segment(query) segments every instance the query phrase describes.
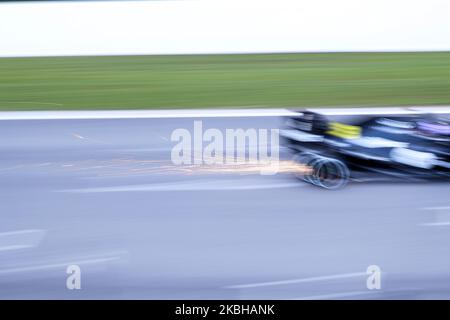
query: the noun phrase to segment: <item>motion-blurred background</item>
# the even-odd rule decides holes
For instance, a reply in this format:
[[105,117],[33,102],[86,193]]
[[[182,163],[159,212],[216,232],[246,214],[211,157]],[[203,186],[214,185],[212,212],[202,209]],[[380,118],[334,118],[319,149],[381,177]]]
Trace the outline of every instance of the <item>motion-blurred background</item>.
[[[353,107],[384,106],[448,105],[450,101],[450,2],[443,0],[405,0],[233,1],[168,0],[164,1],[96,1],[0,2],[0,236],[0,298],[121,299],[237,299],[450,298],[450,218],[449,185],[443,182],[379,181],[349,185],[340,191],[327,191],[303,184],[284,172],[271,176],[260,175],[258,170],[249,172],[224,170],[201,172],[172,165],[173,131],[180,128],[192,131],[194,120],[202,121],[203,127],[224,131],[229,128],[278,129],[286,107]],[[366,269],[373,264],[382,270],[381,290],[368,290]],[[81,268],[81,290],[67,288],[67,266],[76,265]],[[281,161],[287,160],[284,150],[280,148]],[[129,110],[146,109],[144,113]]]
[[[221,1],[182,0],[178,1],[85,1],[13,2],[0,3],[0,56],[10,58],[0,59],[0,108],[6,110],[178,108],[291,106],[390,105],[446,104],[449,100],[450,73],[449,58],[449,20],[450,4],[444,0],[423,1],[419,0],[371,1],[343,0]],[[223,55],[230,53],[251,53],[247,55]],[[297,54],[300,52],[319,52],[319,54]],[[37,57],[45,57],[20,59],[12,57]],[[215,54],[197,56],[191,54]]]

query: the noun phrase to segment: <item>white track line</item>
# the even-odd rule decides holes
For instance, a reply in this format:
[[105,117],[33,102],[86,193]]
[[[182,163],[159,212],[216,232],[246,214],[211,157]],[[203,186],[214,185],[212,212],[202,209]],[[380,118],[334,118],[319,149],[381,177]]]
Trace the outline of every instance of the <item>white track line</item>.
[[3,251],[19,250],[23,249],[27,249],[35,247],[35,245],[12,245],[8,246],[4,246],[0,247],[0,252]]
[[46,233],[46,230],[32,229],[27,230],[22,230],[6,232],[0,233],[0,251],[7,251],[24,249],[36,247],[39,245]]
[[426,207],[421,209],[424,210],[431,211],[434,210],[438,211],[441,210],[450,210],[450,206],[442,206],[438,207]]
[[427,207],[421,208],[421,210],[430,211],[434,212],[434,218],[435,222],[423,223],[418,224],[419,226],[432,227],[446,226],[450,226],[450,223],[448,215],[450,212],[446,212],[444,211],[450,210],[450,206],[437,206],[435,207]]
[[38,229],[24,229],[26,230],[22,230],[12,231],[0,233],[0,238],[6,236],[18,235],[34,233],[40,233],[45,232],[45,231]]
[[163,191],[215,191],[248,190],[276,189],[281,188],[290,188],[304,186],[296,182],[272,183],[263,184],[260,182],[244,183],[233,181],[203,181],[201,182],[181,182],[154,184],[128,185],[109,187],[90,188],[78,189],[58,190],[58,192],[81,193],[95,193],[118,192]]
[[123,252],[111,253],[96,257],[88,258],[81,258],[77,260],[69,260],[65,262],[29,266],[12,268],[6,269],[0,269],[0,275],[4,275],[24,272],[37,271],[60,268],[66,268],[70,265],[93,265],[115,261],[122,259],[124,254],[128,254],[124,250]]
[[444,221],[442,222],[438,222],[426,223],[418,224],[421,226],[435,227],[438,226],[450,226],[450,221]]
[[6,112],[0,112],[0,120],[68,120],[91,119],[124,119],[157,118],[207,118],[211,117],[215,118],[222,117],[272,117],[298,115],[298,113],[284,109],[271,109],[220,109],[164,110],[108,110],[86,111],[28,111]]
[[[224,117],[273,117],[299,115],[299,113],[292,110],[305,108],[291,107],[292,111],[285,108],[281,108],[213,109],[193,109],[171,110],[118,110],[64,111],[8,111],[0,112],[0,120],[68,120],[91,119],[128,119],[151,118],[207,118],[211,117],[215,118]],[[444,114],[450,114],[450,106],[414,106],[410,107],[391,107],[369,108],[312,108],[307,110],[318,112],[327,115],[365,115],[402,114],[421,114],[425,113]]]
[[352,297],[363,295],[370,295],[377,294],[380,292],[378,291],[355,291],[351,292],[347,292],[331,294],[302,297],[290,299],[291,300],[323,300],[336,299]]
[[358,272],[354,273],[348,273],[332,275],[306,278],[294,279],[278,281],[264,282],[247,284],[235,285],[224,287],[230,289],[243,289],[263,287],[274,286],[286,285],[312,282],[332,280],[341,279],[352,278],[356,277],[367,276],[367,273],[363,272]]
[[120,257],[111,257],[107,258],[103,258],[93,259],[74,261],[70,261],[63,263],[59,263],[42,265],[26,267],[13,268],[0,270],[0,275],[24,272],[37,271],[59,268],[65,268],[71,265],[87,265],[103,263],[114,261],[120,259]]

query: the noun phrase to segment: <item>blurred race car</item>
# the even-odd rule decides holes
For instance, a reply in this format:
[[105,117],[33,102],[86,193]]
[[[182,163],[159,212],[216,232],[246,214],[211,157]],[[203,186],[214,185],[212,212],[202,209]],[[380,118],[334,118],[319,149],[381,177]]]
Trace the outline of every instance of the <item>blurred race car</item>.
[[294,160],[310,169],[298,176],[304,181],[328,189],[342,188],[351,179],[357,180],[380,175],[408,179],[450,179],[450,108],[423,109],[380,108],[382,109],[342,109],[338,110],[326,109],[300,110],[294,115],[286,118],[284,127],[281,131],[282,143],[294,151]]

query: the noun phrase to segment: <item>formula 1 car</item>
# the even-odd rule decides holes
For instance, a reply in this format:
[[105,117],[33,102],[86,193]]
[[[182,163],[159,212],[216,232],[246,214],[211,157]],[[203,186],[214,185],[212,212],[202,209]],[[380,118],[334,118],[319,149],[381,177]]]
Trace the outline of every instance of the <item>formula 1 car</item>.
[[351,180],[360,180],[369,177],[380,176],[407,179],[450,179],[450,107],[430,108],[419,108],[335,109],[316,109],[296,111],[295,115],[287,117],[280,133],[283,144],[293,151],[294,155],[293,159],[308,169],[297,176],[310,184],[329,189],[341,188]]

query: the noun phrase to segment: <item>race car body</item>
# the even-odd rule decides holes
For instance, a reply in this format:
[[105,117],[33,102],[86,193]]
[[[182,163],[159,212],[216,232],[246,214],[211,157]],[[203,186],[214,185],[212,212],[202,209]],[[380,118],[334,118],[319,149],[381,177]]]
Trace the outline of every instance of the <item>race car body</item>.
[[300,176],[304,181],[329,189],[342,187],[351,179],[359,179],[365,176],[380,175],[405,178],[433,178],[446,179],[450,178],[450,127],[449,116],[450,112],[449,108],[424,109],[378,108],[361,110],[353,109],[353,113],[329,109],[301,110],[295,115],[287,118],[284,127],[281,131],[282,140],[287,147],[294,151],[295,160],[306,166],[310,167],[309,173]]

